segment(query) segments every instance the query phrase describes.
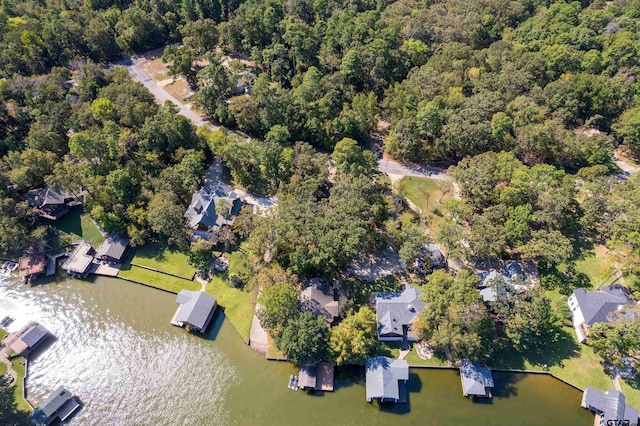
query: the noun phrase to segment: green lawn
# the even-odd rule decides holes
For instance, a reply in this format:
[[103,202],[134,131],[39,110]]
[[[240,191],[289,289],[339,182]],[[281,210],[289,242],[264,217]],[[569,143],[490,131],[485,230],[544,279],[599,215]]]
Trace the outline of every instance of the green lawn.
[[439,201],[442,197],[442,203],[452,198],[451,191],[442,196],[449,186],[448,182],[428,178],[414,177],[404,177],[396,183],[398,193],[411,201],[421,209],[426,220],[429,226],[433,227],[439,223],[447,212]]
[[61,233],[70,235],[73,241],[80,240],[85,240],[95,246],[102,244],[104,239],[87,214],[83,213],[83,208],[77,207],[72,209],[69,213],[54,223],[54,227],[60,231]]
[[[226,316],[239,333],[244,341],[248,343],[252,319],[254,311],[255,302],[253,293],[231,287],[224,278],[227,274],[218,274],[206,285],[206,292],[216,297],[218,305],[222,307]],[[233,263],[233,260],[230,265],[230,270]]]
[[120,277],[174,293],[178,293],[181,289],[194,290],[198,290],[202,287],[199,282],[176,277],[162,273],[134,266],[127,261],[122,267],[118,275]]
[[622,391],[625,395],[627,404],[631,405],[632,407],[636,408],[640,407],[640,375],[636,375],[635,380],[626,382],[621,380],[620,383]]
[[132,249],[133,257],[130,262],[134,265],[144,266],[188,279],[192,279],[196,271],[194,267],[189,264],[188,259],[188,255],[175,249],[169,247],[165,245],[157,243],[149,243]]
[[17,403],[20,410],[29,411],[31,413],[32,409],[24,399],[22,395],[23,395],[23,379],[25,375],[25,367],[26,359],[23,357],[18,357],[11,360],[13,365],[13,369],[17,372],[17,382],[14,388]]
[[0,377],[4,376],[6,374],[7,370],[7,368],[5,364],[4,363],[0,363]]
[[266,356],[269,359],[274,359],[281,360],[286,359],[286,356],[280,351],[278,349],[272,338],[268,335],[267,339],[268,339],[267,351]]
[[583,258],[576,261],[576,272],[585,274],[589,279],[593,287],[596,288],[602,285],[609,285],[615,278],[613,262],[610,256],[606,255],[604,247],[600,246],[593,250],[586,252]]

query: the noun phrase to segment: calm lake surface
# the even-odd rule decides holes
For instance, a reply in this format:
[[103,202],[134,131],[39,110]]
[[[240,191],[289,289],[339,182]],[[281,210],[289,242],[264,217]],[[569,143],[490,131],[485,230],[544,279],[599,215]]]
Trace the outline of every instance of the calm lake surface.
[[85,406],[72,420],[72,424],[153,425],[292,425],[296,424],[323,425],[593,425],[593,416],[579,406],[582,393],[546,375],[494,373],[496,387],[492,403],[475,403],[461,396],[460,381],[457,371],[412,369],[410,375],[410,403],[392,410],[365,402],[364,372],[360,369],[339,370],[334,393],[312,395],[287,389],[289,375],[298,372],[288,363],[270,362],[247,347],[222,313],[218,312],[206,338],[197,337],[169,324],[176,307],[174,295],[116,279],[99,278],[92,282],[78,281],[62,277],[56,282],[30,287],[13,278],[0,277],[0,318],[10,314],[18,318],[10,330],[18,328],[29,320],[37,320],[58,337],[34,355],[30,363],[28,389],[30,402],[37,404],[59,385],[64,385],[81,399]]

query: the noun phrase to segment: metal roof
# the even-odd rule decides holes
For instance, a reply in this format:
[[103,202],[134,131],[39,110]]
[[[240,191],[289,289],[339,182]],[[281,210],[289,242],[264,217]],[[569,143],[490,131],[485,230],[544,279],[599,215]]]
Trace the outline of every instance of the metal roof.
[[35,409],[32,416],[34,421],[38,424],[44,423],[62,407],[72,396],[71,392],[67,390],[62,386],[60,386],[52,393],[49,396],[44,402]]
[[196,291],[182,290],[177,294],[176,302],[181,305],[175,319],[181,323],[186,323],[196,328],[201,329],[206,325],[209,316],[216,305],[216,298],[213,296],[201,291]]
[[585,390],[583,398],[584,404],[588,407],[596,410],[600,412],[602,421],[615,420],[627,420],[634,424],[638,421],[638,411],[634,408],[626,404],[626,399],[623,393],[616,390],[610,389],[605,393],[590,387]]
[[460,370],[463,392],[464,395],[478,395],[482,396],[486,394],[486,388],[490,388],[494,387],[493,377],[490,369],[486,367],[481,367],[478,362],[474,363],[464,358],[461,362]]
[[129,244],[129,239],[127,238],[116,235],[108,235],[103,244],[98,248],[96,253],[96,257],[100,257],[105,256],[115,259],[120,260]]
[[375,398],[381,399],[400,400],[400,386],[399,381],[405,381],[409,379],[408,364],[406,360],[400,360],[388,357],[378,356],[379,357],[369,358],[366,362],[366,396],[367,400]]
[[35,324],[28,329],[20,335],[19,339],[27,345],[29,349],[33,348],[49,334],[48,330],[40,324]]

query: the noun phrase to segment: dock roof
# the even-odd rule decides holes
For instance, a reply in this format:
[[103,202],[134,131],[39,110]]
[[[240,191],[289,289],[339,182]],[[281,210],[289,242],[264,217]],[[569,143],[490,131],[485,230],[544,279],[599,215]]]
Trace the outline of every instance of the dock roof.
[[96,256],[100,258],[105,256],[113,259],[120,260],[129,244],[129,239],[127,238],[116,235],[108,235],[103,244],[97,249]]
[[487,396],[487,388],[491,388],[494,387],[493,377],[490,369],[486,367],[481,367],[478,362],[474,363],[464,358],[461,362],[460,370],[463,392],[465,396],[469,395],[474,396]]
[[186,323],[198,329],[203,329],[206,325],[212,311],[216,306],[216,298],[213,296],[201,291],[191,291],[182,289],[177,295],[176,302],[181,305],[175,319],[181,323]]
[[48,263],[48,259],[45,253],[33,253],[28,256],[23,257],[19,258],[18,263],[18,267],[22,274],[26,276],[42,273],[45,269]]
[[616,390],[610,389],[606,392],[602,392],[590,387],[585,390],[583,398],[583,404],[589,408],[597,410],[601,413],[601,420],[605,425],[607,421],[625,420],[635,424],[638,420],[638,411],[634,408],[626,404],[626,399],[624,394]]
[[39,324],[35,324],[20,335],[19,339],[26,344],[26,345],[30,350],[34,347],[44,339],[49,333],[46,328]]
[[301,388],[308,388],[315,389],[317,380],[316,373],[317,375],[317,369],[316,365],[307,365],[301,367],[299,372],[298,379],[298,386]]
[[82,274],[86,273],[89,269],[93,260],[93,255],[94,249],[87,241],[81,241],[65,262],[63,266],[64,269],[71,273],[77,273]]
[[366,364],[366,394],[367,400],[376,399],[380,399],[400,401],[401,397],[400,382],[409,380],[408,364],[406,360],[400,360],[387,357],[380,356],[367,359]]
[[73,396],[70,391],[66,390],[62,385],[52,392],[44,402],[35,409],[32,415],[33,420],[38,424],[44,424],[52,416]]

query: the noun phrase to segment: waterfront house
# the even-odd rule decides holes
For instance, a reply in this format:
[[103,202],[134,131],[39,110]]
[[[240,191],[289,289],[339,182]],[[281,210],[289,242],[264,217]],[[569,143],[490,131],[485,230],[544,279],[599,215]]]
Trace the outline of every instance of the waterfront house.
[[623,310],[625,306],[633,303],[629,295],[629,291],[623,286],[615,283],[614,285],[602,287],[597,291],[588,291],[583,288],[575,289],[567,301],[572,313],[572,322],[579,342],[583,343],[587,339],[589,332],[589,327],[594,324],[600,322],[609,322],[613,314]]
[[328,327],[336,324],[340,317],[338,295],[336,289],[324,280],[319,278],[315,278],[307,281],[303,284],[301,293],[298,299],[301,310],[310,312],[317,316],[325,319]]
[[46,186],[47,187],[30,190],[26,195],[27,202],[32,207],[37,209],[40,216],[50,220],[56,220],[68,213],[70,207],[82,204],[81,198],[84,194],[75,195],[64,191],[58,187],[53,188]]
[[18,269],[19,269],[21,278],[26,281],[36,278],[45,271],[50,260],[45,253],[32,251],[29,255],[19,258],[18,263]]
[[408,341],[416,341],[416,337],[412,332],[411,328],[418,315],[426,305],[420,298],[420,292],[417,288],[406,285],[402,292],[379,292],[375,293],[375,305],[378,327],[378,339],[381,341],[401,341],[405,347]]
[[17,338],[13,340],[10,346],[12,351],[20,355],[26,354],[31,351],[46,339],[49,334],[49,331],[41,325],[37,323],[32,323],[20,332],[16,334]]
[[594,424],[603,426],[608,425],[619,425],[628,424],[632,425],[638,423],[638,411],[634,408],[626,404],[626,399],[624,394],[616,390],[610,389],[606,392],[601,392],[589,386],[583,393],[581,406],[588,409],[594,413],[596,417]]
[[96,251],[95,258],[100,261],[108,263],[121,263],[125,252],[129,245],[129,239],[127,238],[116,235],[108,235],[103,243]]
[[191,291],[182,289],[177,295],[176,300],[179,306],[171,322],[173,324],[182,327],[186,327],[188,330],[197,332],[204,333],[214,314],[217,304],[216,298],[202,291]]
[[409,370],[407,361],[381,356],[367,359],[366,364],[366,399],[368,403],[375,399],[381,402],[406,403],[407,399],[406,383],[409,379]]
[[192,195],[192,200],[184,215],[186,222],[186,227],[192,231],[192,238],[215,239],[219,230],[223,226],[230,226],[241,209],[242,203],[242,199],[232,191],[226,195],[222,190],[218,189],[212,193],[201,190]]
[[334,368],[334,364],[326,362],[320,362],[315,365],[311,365],[301,366],[298,377],[298,387],[306,390],[329,391],[333,391]]
[[63,269],[67,270],[68,273],[79,278],[86,278],[90,271],[93,261],[95,253],[94,249],[87,241],[80,241],[74,250],[63,264]]
[[62,386],[60,386],[41,404],[33,411],[32,416],[33,421],[38,425],[48,425],[59,419],[59,421],[64,422],[72,416],[72,414],[80,408],[80,404],[72,394]]
[[461,359],[460,373],[463,395],[471,397],[482,397],[491,398],[492,396],[491,390],[494,386],[493,378],[490,367],[481,367],[479,362],[472,363],[472,362],[466,359]]
[[509,298],[511,294],[525,290],[528,286],[527,280],[527,276],[524,272],[521,264],[515,261],[509,261],[504,263],[501,271],[494,269],[488,271],[484,271],[477,274],[480,281],[478,285],[478,289],[482,297],[484,302],[495,302],[499,300],[505,300]]

